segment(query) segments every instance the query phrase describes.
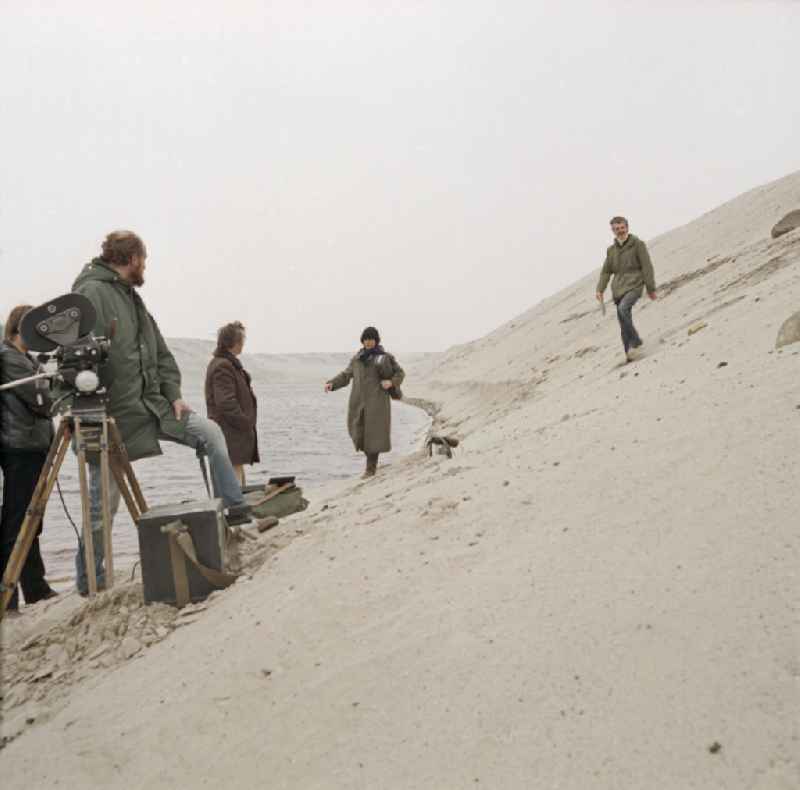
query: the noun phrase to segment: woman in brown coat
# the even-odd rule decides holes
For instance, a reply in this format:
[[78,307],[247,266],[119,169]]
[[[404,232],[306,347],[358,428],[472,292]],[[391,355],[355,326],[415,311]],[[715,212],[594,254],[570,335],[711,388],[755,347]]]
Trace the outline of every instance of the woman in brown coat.
[[352,359],[346,369],[325,384],[325,391],[330,392],[347,386],[352,381],[348,410],[348,429],[356,451],[366,453],[366,468],[363,478],[369,478],[376,474],[379,454],[391,451],[391,398],[401,398],[400,387],[406,375],[392,354],[386,352],[380,344],[380,338],[377,328],[367,327],[361,335],[362,349]]
[[205,392],[208,417],[219,424],[226,438],[229,457],[241,484],[245,484],[244,465],[259,462],[257,434],[257,401],[251,385],[251,378],[238,359],[243,349],[245,341],[245,327],[239,322],[233,322],[222,327],[218,332],[218,343],[212,359],[208,366],[205,385]]

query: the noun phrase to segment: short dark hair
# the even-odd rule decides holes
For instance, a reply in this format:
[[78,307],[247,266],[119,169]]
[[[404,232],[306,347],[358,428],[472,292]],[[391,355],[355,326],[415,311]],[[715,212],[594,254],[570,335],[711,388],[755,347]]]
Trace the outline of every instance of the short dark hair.
[[127,266],[135,255],[146,257],[146,248],[140,237],[131,231],[123,230],[112,231],[107,235],[102,245],[102,253],[101,258],[104,262],[120,266]]
[[244,325],[240,321],[235,321],[225,325],[218,330],[217,337],[217,351],[220,352],[228,351],[237,345],[244,335],[245,331]]
[[18,305],[12,309],[8,316],[7,320],[4,327],[4,340],[11,341],[13,337],[19,333],[19,327],[23,317],[28,311],[32,309],[32,305]]
[[629,224],[627,218],[618,215],[613,217],[610,221],[611,225],[620,223],[624,223],[627,227]]
[[360,339],[362,343],[366,340],[374,340],[376,344],[380,344],[380,336],[378,331],[374,326],[369,326],[363,330]]

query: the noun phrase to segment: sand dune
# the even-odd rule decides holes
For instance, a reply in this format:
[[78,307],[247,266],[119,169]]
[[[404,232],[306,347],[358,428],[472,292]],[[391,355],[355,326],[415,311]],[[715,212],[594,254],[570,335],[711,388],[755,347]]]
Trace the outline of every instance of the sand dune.
[[[786,790],[800,786],[798,597],[797,474],[800,343],[774,352],[776,330],[800,302],[800,230],[772,240],[769,228],[800,203],[800,172],[738,198],[650,243],[662,298],[639,307],[636,320],[648,348],[643,360],[624,367],[613,310],[604,318],[593,300],[596,271],[485,337],[411,368],[405,392],[438,405],[437,427],[463,438],[455,459],[411,457],[369,484],[352,483],[318,492],[308,513],[285,521],[248,575],[195,616],[135,653],[92,668],[68,691],[10,709],[7,726],[20,733],[2,752],[3,787],[169,788],[214,785],[236,788],[674,788]],[[3,640],[42,633],[46,627],[8,627]]]

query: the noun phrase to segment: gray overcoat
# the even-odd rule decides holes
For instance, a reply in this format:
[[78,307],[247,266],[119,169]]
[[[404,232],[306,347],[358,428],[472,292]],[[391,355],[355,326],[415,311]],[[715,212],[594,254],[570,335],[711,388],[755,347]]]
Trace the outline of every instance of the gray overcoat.
[[348,430],[356,450],[372,455],[391,451],[391,398],[387,391],[382,388],[381,380],[390,379],[395,387],[399,389],[406,375],[392,354],[385,353],[362,360],[359,352],[352,358],[347,368],[336,376],[329,382],[334,390],[345,387],[352,381],[347,418]]

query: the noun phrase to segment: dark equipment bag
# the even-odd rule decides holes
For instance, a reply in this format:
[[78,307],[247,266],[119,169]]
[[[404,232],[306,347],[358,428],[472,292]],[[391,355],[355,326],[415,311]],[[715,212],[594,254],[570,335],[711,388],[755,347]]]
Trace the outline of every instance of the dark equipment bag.
[[302,488],[296,486],[294,476],[272,477],[266,485],[262,484],[247,486],[243,489],[246,502],[251,506],[254,518],[259,519],[274,517],[279,519],[304,510],[308,507],[309,503],[303,496]]
[[449,458],[453,458],[453,449],[458,447],[460,442],[457,438],[450,436],[441,436],[430,433],[426,440],[426,447],[430,458],[434,453],[434,445],[436,448],[436,452]]
[[225,572],[227,532],[222,499],[190,501],[177,505],[166,505],[153,508],[142,515],[137,523],[145,604],[163,602],[181,607],[191,602],[203,600],[214,591],[228,586],[236,580],[236,576]]

